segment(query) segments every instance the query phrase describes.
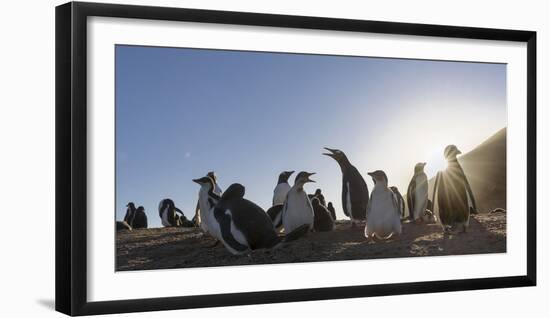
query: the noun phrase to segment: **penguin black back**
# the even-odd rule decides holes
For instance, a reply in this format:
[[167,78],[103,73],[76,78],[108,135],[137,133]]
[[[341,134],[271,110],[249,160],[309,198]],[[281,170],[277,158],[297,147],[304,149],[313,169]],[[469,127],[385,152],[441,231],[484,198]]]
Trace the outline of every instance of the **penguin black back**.
[[147,217],[143,206],[139,206],[136,211],[136,213],[132,227],[135,229],[143,228],[147,228],[148,226]]
[[334,220],[336,221],[335,207],[334,209],[332,202],[328,202],[327,210],[329,211],[333,219]]
[[315,198],[311,201],[314,212],[314,230],[318,232],[328,231],[332,231],[334,227],[334,221],[326,207],[321,204],[319,198]]

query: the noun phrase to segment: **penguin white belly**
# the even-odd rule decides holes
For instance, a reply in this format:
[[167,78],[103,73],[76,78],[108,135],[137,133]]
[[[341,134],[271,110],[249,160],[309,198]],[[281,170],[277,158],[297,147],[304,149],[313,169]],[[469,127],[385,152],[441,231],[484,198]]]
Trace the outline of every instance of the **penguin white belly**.
[[314,220],[314,215],[312,207],[307,194],[303,191],[298,192],[290,191],[286,199],[285,207],[283,213],[283,225],[286,233],[290,233],[295,229],[305,224],[309,225],[311,230]]
[[210,206],[208,202],[208,190],[202,189],[201,189],[199,193],[199,210],[200,226],[201,230],[205,233],[210,233],[209,225],[212,224],[212,220],[210,216],[210,214],[214,214],[210,211]]
[[171,225],[168,220],[168,209],[164,209],[162,212],[162,216],[161,221],[162,225],[166,227],[170,227]]
[[272,205],[284,204],[286,199],[286,197],[291,187],[288,183],[281,183],[276,186],[274,190],[273,203]]
[[[207,212],[205,218],[203,219],[205,224],[208,229],[208,234],[219,240],[222,240],[222,238],[220,226],[214,215],[214,208],[213,208]],[[202,208],[201,211],[202,213]]]
[[401,224],[398,212],[394,203],[394,197],[390,190],[386,191],[375,189],[371,196],[371,205],[369,214],[367,219],[366,232],[368,236],[375,234],[381,238],[388,237],[391,233],[400,234],[401,232]]
[[427,207],[428,191],[428,187],[427,176],[424,174],[422,174],[416,177],[416,190],[414,194],[415,198],[415,205],[414,209],[413,214],[415,220],[423,216],[425,211]]

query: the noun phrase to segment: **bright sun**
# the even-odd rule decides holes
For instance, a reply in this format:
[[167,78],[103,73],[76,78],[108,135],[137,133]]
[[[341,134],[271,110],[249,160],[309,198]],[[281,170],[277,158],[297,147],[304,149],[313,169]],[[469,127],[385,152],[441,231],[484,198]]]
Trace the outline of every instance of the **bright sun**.
[[437,172],[446,169],[447,163],[443,156],[444,146],[438,146],[431,149],[434,149],[430,153],[427,159],[427,164],[425,168],[425,171],[429,178],[435,176]]

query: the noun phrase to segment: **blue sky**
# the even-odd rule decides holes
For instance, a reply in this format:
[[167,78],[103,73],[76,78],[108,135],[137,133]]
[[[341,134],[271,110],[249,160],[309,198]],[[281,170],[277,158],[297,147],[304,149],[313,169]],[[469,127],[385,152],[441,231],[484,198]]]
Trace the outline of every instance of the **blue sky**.
[[204,176],[208,171],[215,170],[223,190],[236,181],[246,186],[246,197],[266,209],[270,206],[274,186],[281,170],[314,171],[317,184],[308,184],[305,190],[312,192],[321,187],[328,200],[334,202],[339,217],[343,217],[340,199],[341,173],[335,161],[321,154],[324,146],[343,150],[363,175],[371,191],[373,185],[366,172],[380,169],[386,171],[390,183],[405,192],[416,162],[428,161],[426,169],[429,177],[444,168],[443,149],[447,144],[455,144],[465,153],[506,125],[506,64],[496,64],[275,53],[127,46],[117,45],[116,54],[116,218],[122,220],[127,202],[131,201],[144,206],[152,227],[160,226],[157,203],[164,198],[172,198],[190,219],[194,212],[199,188],[191,179]]

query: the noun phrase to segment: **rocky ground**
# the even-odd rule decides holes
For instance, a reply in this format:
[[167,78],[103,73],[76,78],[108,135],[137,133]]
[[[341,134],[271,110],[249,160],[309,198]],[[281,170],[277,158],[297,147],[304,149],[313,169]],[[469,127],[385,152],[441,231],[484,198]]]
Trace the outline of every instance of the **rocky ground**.
[[471,217],[469,232],[464,234],[444,235],[439,224],[418,225],[410,223],[403,223],[403,233],[400,237],[386,241],[367,242],[363,235],[363,228],[351,228],[348,221],[338,221],[335,230],[331,232],[310,233],[306,236],[283,247],[275,250],[254,250],[250,255],[236,256],[230,254],[221,243],[213,246],[215,242],[212,238],[204,236],[198,228],[163,228],[143,229],[130,231],[124,230],[116,233],[116,270],[120,271],[238,265],[347,260],[403,257],[492,253],[506,253],[506,213],[484,213]]

